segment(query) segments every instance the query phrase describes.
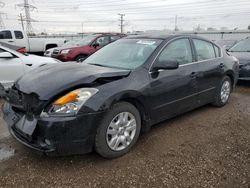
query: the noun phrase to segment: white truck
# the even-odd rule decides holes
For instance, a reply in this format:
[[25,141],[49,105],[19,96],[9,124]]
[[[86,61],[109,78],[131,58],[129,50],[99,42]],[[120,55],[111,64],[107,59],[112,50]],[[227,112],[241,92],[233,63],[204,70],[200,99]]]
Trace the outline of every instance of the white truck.
[[0,42],[2,42],[18,46],[25,47],[27,52],[32,53],[39,53],[44,52],[48,49],[56,47],[59,47],[66,42],[66,40],[62,38],[52,38],[28,37],[22,30],[16,29],[7,29],[3,30],[0,30]]

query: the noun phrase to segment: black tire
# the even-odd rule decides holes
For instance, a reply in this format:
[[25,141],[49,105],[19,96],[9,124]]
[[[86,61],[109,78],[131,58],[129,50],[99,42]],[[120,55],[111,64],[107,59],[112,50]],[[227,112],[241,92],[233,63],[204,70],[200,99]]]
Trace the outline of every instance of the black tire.
[[78,55],[75,60],[76,62],[80,63],[84,61],[88,56],[86,55]]
[[[97,131],[95,139],[95,151],[103,157],[105,158],[109,158],[110,159],[119,157],[127,153],[134,145],[137,141],[140,134],[141,126],[141,119],[140,114],[137,109],[136,107],[135,107],[131,104],[127,102],[121,102],[112,106],[112,107],[106,114],[104,118],[98,128]],[[107,130],[111,122],[118,114],[124,112],[128,112],[132,114],[135,118],[136,122],[136,132],[134,137],[130,144],[124,149],[120,151],[115,151],[110,148],[107,142],[106,137]]]
[[[232,89],[232,83],[230,78],[231,77],[225,76],[221,81],[219,86],[216,92],[215,100],[212,104],[217,107],[221,107],[227,104],[230,97],[230,96]],[[222,101],[221,93],[222,87],[225,82],[229,82],[230,84],[230,91],[228,99],[226,101]]]

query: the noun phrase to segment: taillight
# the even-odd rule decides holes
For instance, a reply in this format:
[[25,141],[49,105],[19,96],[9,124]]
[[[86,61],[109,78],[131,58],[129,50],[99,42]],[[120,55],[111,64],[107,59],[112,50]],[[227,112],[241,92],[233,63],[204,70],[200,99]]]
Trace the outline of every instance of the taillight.
[[22,54],[26,53],[26,48],[24,47],[22,48],[21,48],[17,50],[16,51],[20,53],[24,53]]

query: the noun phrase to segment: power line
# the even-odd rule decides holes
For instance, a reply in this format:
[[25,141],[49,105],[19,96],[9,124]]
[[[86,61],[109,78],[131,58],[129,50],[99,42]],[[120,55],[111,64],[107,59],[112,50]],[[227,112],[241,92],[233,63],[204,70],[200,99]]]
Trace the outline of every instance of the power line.
[[[204,19],[214,17],[218,19],[218,16],[228,16],[229,13],[231,16],[234,15],[238,16],[239,15],[249,15],[250,13],[249,11],[245,12],[238,12],[222,13],[210,14],[206,14],[199,16],[201,15],[196,13],[194,14],[190,14],[190,15],[185,17],[181,16],[178,16],[178,20],[193,19]],[[46,23],[82,23],[82,21],[80,20],[73,21],[67,20],[69,21],[53,20],[41,20],[37,22]],[[152,18],[134,19],[129,19],[129,21],[149,21],[166,20],[172,20],[172,18],[168,17],[169,18],[159,17],[157,18]],[[103,22],[104,23],[111,22],[115,23],[117,21],[113,20],[86,20],[85,23],[99,23]],[[9,18],[8,20],[18,20],[13,18],[14,19]]]
[[[152,10],[156,9],[157,13],[159,10],[160,9],[170,9],[170,10],[174,8],[180,9],[181,8],[188,8],[193,10],[196,5],[196,9],[197,7],[198,9],[200,5],[205,6],[206,9],[209,10],[209,7],[206,7],[210,5],[217,7],[220,5],[223,8],[228,6],[225,6],[225,2],[217,2],[215,5],[214,1],[203,1],[198,3],[197,2],[189,3],[183,3],[182,5],[178,5],[174,4],[168,5],[148,6],[136,7],[127,7],[123,8],[122,6],[119,6],[119,8],[105,9],[96,10],[96,7],[94,7],[94,10],[98,12],[109,12],[120,11],[123,9],[125,9],[127,14],[130,13],[128,14],[132,13],[127,11],[128,10],[133,10],[137,12],[143,10],[143,11],[146,9]],[[239,5],[243,6],[246,5],[250,5],[249,3],[250,3],[249,1],[245,1],[243,2],[238,2],[230,3],[231,7],[234,3],[234,5]],[[85,9],[84,12],[93,12],[93,10],[89,10],[89,7],[86,11]],[[61,11],[57,10],[58,12],[62,12],[64,13],[68,11],[66,10]],[[39,11],[42,12],[53,12],[51,11]],[[81,10],[80,10],[78,11],[83,11]],[[198,4],[199,6],[197,6]]]
[[[123,1],[115,1],[115,4],[113,1],[110,5],[110,2],[108,2],[104,1],[106,2],[92,3],[83,3],[85,4],[80,3],[72,4],[73,3],[69,4],[67,4],[63,3],[65,4],[50,5],[46,5],[46,9],[47,7],[52,8],[59,8],[66,7],[68,8],[70,6],[81,6],[83,8],[89,8],[90,4],[91,6],[95,5],[97,5],[93,7],[95,7],[100,5],[100,7],[115,7],[119,6],[118,7],[130,5],[133,6],[137,5],[141,5],[142,3],[142,2],[133,2],[132,4],[130,3],[125,3],[119,4],[119,2],[125,2]],[[164,2],[161,0],[156,0],[154,1],[143,1],[143,6],[144,5],[147,4],[151,4],[159,2]]]

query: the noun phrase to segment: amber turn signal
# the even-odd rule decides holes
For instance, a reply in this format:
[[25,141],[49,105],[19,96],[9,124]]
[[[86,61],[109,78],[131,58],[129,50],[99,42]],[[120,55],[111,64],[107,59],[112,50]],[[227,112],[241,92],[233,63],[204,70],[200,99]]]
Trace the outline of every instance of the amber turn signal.
[[66,104],[70,102],[74,102],[76,101],[78,96],[80,92],[79,90],[74,90],[76,91],[73,91],[65,95],[57,100],[52,104],[57,105],[62,105]]

